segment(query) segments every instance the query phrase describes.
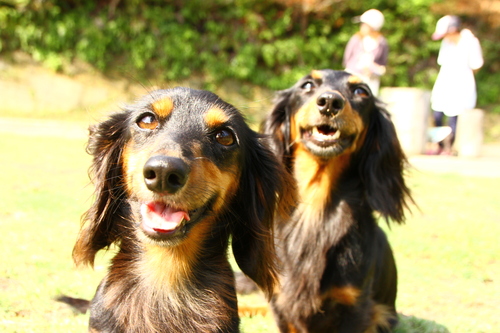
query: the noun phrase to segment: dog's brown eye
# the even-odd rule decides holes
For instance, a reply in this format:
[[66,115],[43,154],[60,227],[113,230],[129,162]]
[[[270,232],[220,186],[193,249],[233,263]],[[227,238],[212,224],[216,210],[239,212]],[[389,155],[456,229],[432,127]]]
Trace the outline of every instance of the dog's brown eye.
[[359,87],[358,87],[354,90],[353,94],[357,96],[365,97],[369,97],[369,94],[367,90],[363,88]]
[[158,127],[158,121],[154,114],[146,114],[137,119],[137,124],[138,126],[143,129],[147,129],[152,130]]
[[309,82],[304,83],[301,87],[301,89],[305,90],[306,92],[310,92],[314,87],[314,86],[313,82],[307,81]]
[[234,135],[231,131],[227,129],[223,129],[215,133],[215,138],[218,143],[225,146],[229,146],[235,143],[235,139]]

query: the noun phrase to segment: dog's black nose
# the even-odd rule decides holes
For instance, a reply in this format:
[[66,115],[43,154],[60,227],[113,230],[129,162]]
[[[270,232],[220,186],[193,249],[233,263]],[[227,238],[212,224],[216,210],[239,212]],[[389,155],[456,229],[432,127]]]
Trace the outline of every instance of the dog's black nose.
[[188,165],[184,161],[179,158],[159,155],[152,157],[148,160],[144,166],[143,172],[145,183],[149,190],[159,193],[167,193],[172,194],[179,190],[186,184],[190,170]]
[[345,101],[343,97],[339,93],[333,92],[325,92],[320,95],[317,99],[317,105],[319,110],[322,115],[329,116],[336,115],[343,109],[345,105]]

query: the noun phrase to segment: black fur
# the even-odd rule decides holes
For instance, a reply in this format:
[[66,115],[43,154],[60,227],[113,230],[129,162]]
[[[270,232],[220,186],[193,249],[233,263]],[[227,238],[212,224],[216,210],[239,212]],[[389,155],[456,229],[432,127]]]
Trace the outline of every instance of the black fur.
[[[273,295],[272,306],[281,332],[335,332],[352,333],[389,331],[397,322],[395,303],[397,290],[397,272],[392,252],[385,235],[378,225],[374,214],[377,212],[389,222],[403,223],[408,201],[412,201],[409,188],[405,185],[404,172],[407,161],[397,138],[394,126],[382,103],[373,97],[367,85],[348,73],[340,71],[322,70],[313,72],[300,80],[292,87],[278,93],[272,110],[264,124],[264,132],[272,136],[274,151],[290,172],[294,173],[298,186],[299,204],[289,219],[282,220],[276,227],[278,253],[283,265],[281,276],[281,290]],[[332,106],[325,107],[324,95]],[[308,169],[318,170],[311,177]],[[332,179],[321,184],[320,179]],[[313,195],[318,191],[322,195]]]
[[[88,151],[93,157],[93,163],[90,171],[95,188],[95,201],[85,215],[81,231],[73,252],[74,259],[79,264],[93,264],[97,251],[115,244],[118,251],[91,304],[90,330],[96,332],[239,332],[239,322],[233,275],[227,257],[227,248],[231,237],[236,260],[242,271],[254,280],[267,294],[271,294],[276,282],[276,262],[273,239],[273,220],[276,209],[284,213],[293,199],[285,184],[288,180],[275,156],[266,146],[262,138],[248,127],[239,111],[210,92],[181,88],[154,91],[91,129]],[[189,220],[184,220],[172,231],[149,230],[144,225],[147,214],[164,214],[169,209],[178,214],[189,214]],[[172,168],[166,161],[156,165],[160,170],[152,178],[146,168],[156,158],[175,161],[186,175],[170,174],[160,181],[175,186],[175,190],[167,190],[160,185],[151,185],[151,179],[159,178],[164,169]],[[206,118],[208,112],[215,112],[215,116]],[[163,210],[158,213],[155,205],[161,206]]]

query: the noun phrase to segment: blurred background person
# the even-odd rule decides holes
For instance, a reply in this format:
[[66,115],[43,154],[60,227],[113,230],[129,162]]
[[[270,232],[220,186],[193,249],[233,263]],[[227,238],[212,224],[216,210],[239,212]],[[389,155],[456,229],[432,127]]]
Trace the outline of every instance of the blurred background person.
[[384,23],[384,16],[378,9],[370,9],[354,19],[355,22],[360,22],[360,27],[359,32],[352,36],[346,46],[343,59],[343,65],[347,71],[358,75],[367,82],[374,95],[377,97],[380,85],[380,76],[385,74],[389,48],[387,41],[380,31]]
[[451,129],[451,134],[439,144],[438,150],[432,153],[436,154],[451,155],[454,141],[456,136],[457,118],[464,110],[473,109],[476,105],[477,94],[474,74],[484,63],[480,44],[478,40],[469,29],[461,29],[461,21],[457,16],[447,15],[438,20],[435,31],[432,36],[433,41],[442,39],[437,61],[440,69],[432,91],[431,102],[434,118],[435,127],[443,126],[444,115],[448,119],[448,125]]

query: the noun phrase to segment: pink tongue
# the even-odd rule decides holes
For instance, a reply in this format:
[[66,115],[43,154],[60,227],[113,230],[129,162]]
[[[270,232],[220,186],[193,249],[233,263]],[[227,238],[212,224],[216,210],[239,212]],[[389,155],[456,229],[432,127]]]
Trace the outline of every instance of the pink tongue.
[[141,204],[141,214],[143,218],[143,221],[146,227],[153,230],[157,232],[170,232],[176,229],[184,220],[189,221],[189,215],[187,212],[180,210],[176,210],[171,207],[159,202],[149,202],[151,203]]

